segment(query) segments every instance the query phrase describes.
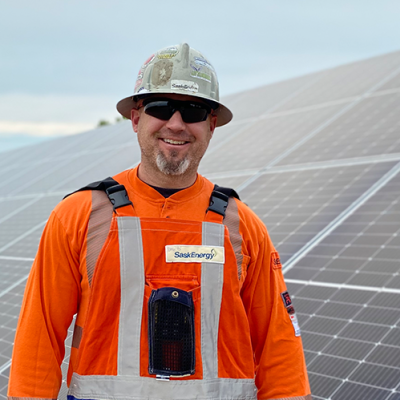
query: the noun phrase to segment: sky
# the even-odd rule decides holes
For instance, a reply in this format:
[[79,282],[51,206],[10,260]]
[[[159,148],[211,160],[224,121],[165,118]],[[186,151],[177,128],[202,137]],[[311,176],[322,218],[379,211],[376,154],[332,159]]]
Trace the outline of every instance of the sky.
[[203,53],[215,67],[219,78],[221,96],[235,93],[347,63],[400,50],[400,0],[247,0],[242,2],[231,0],[167,0],[138,1],[132,0],[11,0],[0,2],[0,152],[11,148],[56,136],[74,134],[95,128],[98,122],[103,119],[113,122],[119,115],[114,107],[119,100],[132,94],[139,66],[154,52],[167,46],[185,42]]

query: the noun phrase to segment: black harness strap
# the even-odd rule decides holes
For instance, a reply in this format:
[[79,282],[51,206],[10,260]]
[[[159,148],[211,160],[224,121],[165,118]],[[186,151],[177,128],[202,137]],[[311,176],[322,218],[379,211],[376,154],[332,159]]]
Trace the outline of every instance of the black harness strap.
[[229,197],[234,197],[240,200],[239,196],[235,190],[231,188],[222,187],[214,184],[214,189],[211,195],[210,202],[207,212],[212,211],[216,213],[225,217],[225,214],[229,199]]
[[[69,196],[77,192],[88,190],[97,190],[105,192],[109,198],[113,206],[114,211],[118,208],[128,205],[133,205],[129,198],[124,186],[120,184],[112,178],[109,177],[103,180],[91,183],[65,196],[64,199]],[[233,189],[215,185],[210,200],[210,204],[207,211],[212,211],[225,217],[225,213],[228,203],[230,197],[234,197],[240,199],[238,193]]]
[[114,211],[118,208],[128,205],[133,205],[129,199],[128,195],[124,186],[120,184],[112,178],[109,177],[101,181],[98,181],[91,183],[86,186],[66,195],[64,199],[69,196],[77,192],[88,190],[97,190],[105,192],[113,206]]

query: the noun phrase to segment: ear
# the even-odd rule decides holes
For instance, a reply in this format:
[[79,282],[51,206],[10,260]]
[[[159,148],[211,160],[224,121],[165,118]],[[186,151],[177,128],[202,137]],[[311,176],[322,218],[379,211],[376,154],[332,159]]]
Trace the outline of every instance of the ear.
[[134,108],[131,111],[131,121],[134,132],[136,132],[137,134],[138,129],[138,125],[140,117],[140,111]]
[[215,115],[211,115],[210,118],[210,129],[211,135],[212,135],[216,127],[217,121],[217,116]]

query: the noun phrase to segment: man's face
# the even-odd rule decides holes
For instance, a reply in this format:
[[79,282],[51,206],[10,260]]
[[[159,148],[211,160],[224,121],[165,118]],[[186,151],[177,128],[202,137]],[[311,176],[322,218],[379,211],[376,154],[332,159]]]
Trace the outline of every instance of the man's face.
[[[132,123],[134,131],[137,133],[142,156],[141,163],[141,168],[144,168],[149,173],[155,174],[160,173],[167,175],[185,175],[189,176],[197,173],[198,166],[207,148],[216,125],[216,115],[209,115],[205,121],[190,123],[185,123],[182,119],[180,112],[176,111],[170,119],[165,121],[146,114],[139,104],[139,110],[132,110]],[[202,102],[201,99],[189,96],[173,94],[156,95],[157,99],[162,98],[185,101],[192,100],[196,102]]]

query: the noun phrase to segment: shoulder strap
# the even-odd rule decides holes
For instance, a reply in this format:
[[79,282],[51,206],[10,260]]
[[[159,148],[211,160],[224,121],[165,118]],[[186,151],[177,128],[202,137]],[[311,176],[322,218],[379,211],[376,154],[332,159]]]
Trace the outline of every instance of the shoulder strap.
[[105,192],[113,206],[114,211],[118,208],[128,205],[133,205],[129,198],[126,190],[124,186],[120,184],[115,180],[111,177],[108,177],[103,180],[94,182],[73,192],[66,195],[64,199],[69,196],[77,192],[89,190],[97,190]]
[[210,200],[210,204],[206,212],[212,211],[224,217],[225,217],[225,212],[228,205],[229,197],[234,197],[240,200],[239,196],[235,190],[231,188],[222,187],[214,184],[214,189],[211,195]]
[[226,195],[229,197],[234,197],[240,200],[240,198],[238,194],[234,189],[220,186],[215,184],[214,187],[214,191],[217,191]]

